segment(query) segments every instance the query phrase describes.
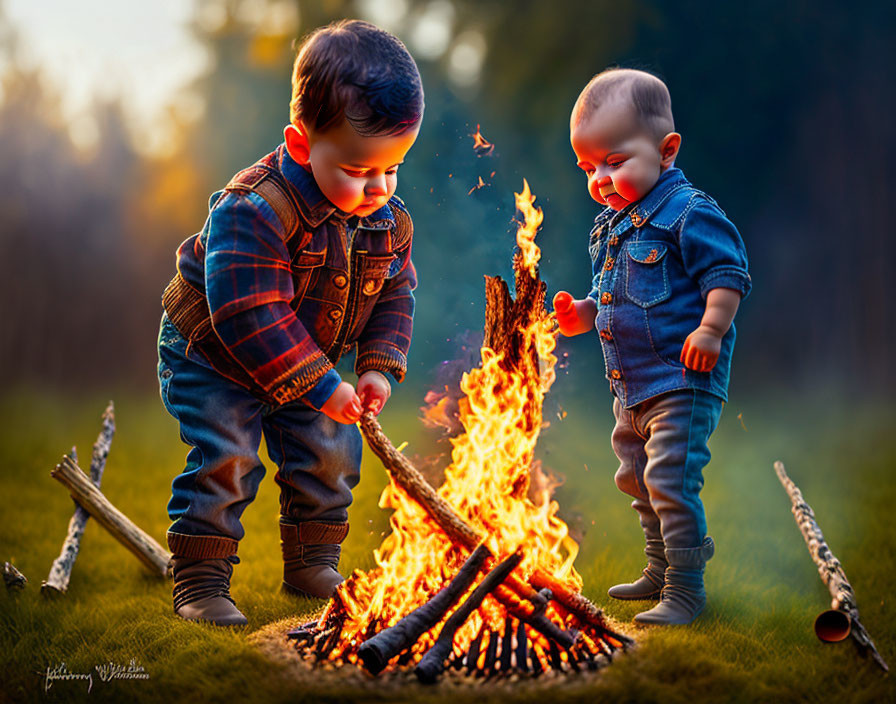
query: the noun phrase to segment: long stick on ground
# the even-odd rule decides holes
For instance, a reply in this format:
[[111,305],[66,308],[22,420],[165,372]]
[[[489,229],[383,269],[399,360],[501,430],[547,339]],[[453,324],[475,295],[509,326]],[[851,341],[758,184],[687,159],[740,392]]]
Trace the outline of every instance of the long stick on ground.
[[81,469],[66,455],[60,464],[51,472],[51,476],[67,487],[75,500],[95,519],[154,573],[164,577],[168,575],[168,565],[171,555],[166,551],[150,536],[138,527],[109,501],[91,482]]
[[[882,658],[860,620],[854,592],[842,568],[841,564],[831,551],[818,524],[813,510],[805,501],[799,489],[788,476],[782,462],[776,460],[774,468],[791,501],[793,515],[806,543],[813,560],[816,564],[821,578],[828,588],[833,598],[832,602],[833,614],[845,615],[848,620],[841,632],[848,630],[863,656],[870,653],[875,662],[885,671],[889,671],[888,665]],[[816,622],[816,632],[822,640],[837,640],[843,637],[827,637],[824,630],[832,612],[824,612]]]
[[[45,596],[65,593],[68,587],[73,567],[79,552],[81,540],[90,515],[83,507],[76,503],[75,507],[60,554],[53,562],[48,577],[41,586],[41,591]],[[99,490],[115,429],[114,406],[111,400],[102,417],[103,422],[101,431],[93,447],[90,469],[90,478],[95,487]],[[77,462],[73,449],[72,458]]]
[[[453,542],[471,551],[483,541],[484,536],[471,526],[442,498],[405,456],[396,449],[371,412],[361,416],[360,427],[371,449],[381,460],[396,484],[400,487],[427,512]],[[542,570],[538,570],[529,578],[539,589],[548,588],[558,602],[576,616],[581,622],[614,639],[621,647],[633,643],[630,638],[609,630],[601,612],[588,600]],[[537,592],[530,584],[511,575],[494,596],[515,616],[567,648],[573,643],[559,636],[563,633],[530,604]]]

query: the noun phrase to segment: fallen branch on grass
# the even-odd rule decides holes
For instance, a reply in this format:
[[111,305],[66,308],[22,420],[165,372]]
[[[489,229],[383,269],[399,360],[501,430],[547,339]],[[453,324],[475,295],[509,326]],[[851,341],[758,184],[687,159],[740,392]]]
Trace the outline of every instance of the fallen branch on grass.
[[888,665],[882,658],[860,620],[854,592],[839,562],[828,546],[811,507],[806,503],[799,489],[788,476],[782,462],[776,460],[774,468],[792,503],[792,512],[822,579],[832,596],[832,609],[819,615],[815,624],[816,633],[822,641],[831,642],[842,640],[851,635],[863,656],[870,653],[872,658],[885,672],[889,671]]
[[147,567],[155,574],[164,577],[169,576],[169,563],[171,555],[165,550],[150,536],[138,527],[103,495],[70,457],[64,456],[62,461],[51,473],[52,477],[67,487],[75,500],[115,538],[129,550]]
[[[64,594],[69,584],[72,570],[80,549],[81,540],[90,514],[80,505],[76,504],[59,557],[54,560],[47,578],[41,586],[41,593],[46,596]],[[90,469],[90,479],[94,486],[99,489],[115,429],[113,401],[110,401],[102,417],[103,421],[102,429],[93,447]],[[77,463],[76,451],[73,447],[72,454],[73,461]]]

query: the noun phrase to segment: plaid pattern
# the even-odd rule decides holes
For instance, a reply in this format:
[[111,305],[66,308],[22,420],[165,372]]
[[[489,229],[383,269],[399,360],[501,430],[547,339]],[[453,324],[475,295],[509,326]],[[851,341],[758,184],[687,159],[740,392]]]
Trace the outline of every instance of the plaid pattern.
[[[239,190],[220,191],[211,198],[209,216],[201,232],[182,243],[177,255],[178,271],[193,288],[206,293],[214,334],[213,338],[271,401],[281,404],[303,397],[318,409],[341,380],[333,365],[355,342],[361,342],[355,370],[360,374],[370,369],[391,373],[401,382],[406,370],[412,327],[416,274],[410,258],[412,227],[403,203],[396,197],[372,215],[358,220],[336,210],[321,194],[310,174],[288,156],[283,145],[260,161],[280,170],[291,188],[300,212],[304,236],[291,238],[290,242],[301,241],[303,248],[290,252],[282,223],[268,203],[256,193]],[[393,209],[400,209],[398,221],[406,227],[397,225]]]

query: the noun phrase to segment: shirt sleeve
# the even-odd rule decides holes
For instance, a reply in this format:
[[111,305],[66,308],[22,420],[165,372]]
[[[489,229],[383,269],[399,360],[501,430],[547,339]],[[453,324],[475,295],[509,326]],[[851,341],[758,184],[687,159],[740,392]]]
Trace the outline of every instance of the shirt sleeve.
[[213,328],[232,356],[265,391],[279,404],[301,398],[310,391],[309,403],[319,409],[339,383],[338,374],[289,305],[294,293],[288,253],[282,234],[282,225],[270,206],[259,195],[230,192],[222,197],[210,214],[205,263],[205,281]]
[[705,299],[709,290],[716,288],[728,288],[738,291],[744,299],[752,288],[751,278],[747,270],[748,264],[745,246],[739,232],[733,224],[714,203],[700,198],[685,214],[679,237],[680,245],[684,266],[689,276],[698,283],[702,295]]

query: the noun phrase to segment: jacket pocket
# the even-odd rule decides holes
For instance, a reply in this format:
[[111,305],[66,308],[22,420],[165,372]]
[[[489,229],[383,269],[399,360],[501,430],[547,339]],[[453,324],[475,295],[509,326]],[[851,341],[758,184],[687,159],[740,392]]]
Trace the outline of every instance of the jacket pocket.
[[301,301],[307,291],[312,280],[320,269],[326,258],[326,250],[318,252],[299,251],[293,259],[290,266],[295,292],[293,300],[297,302]]
[[361,290],[364,295],[369,297],[378,294],[381,290],[385,280],[388,276],[391,265],[398,257],[394,254],[386,255],[365,255],[361,284]]
[[627,247],[625,292],[627,298],[644,309],[666,300],[671,295],[666,263],[667,245],[659,241],[638,241],[629,243]]

